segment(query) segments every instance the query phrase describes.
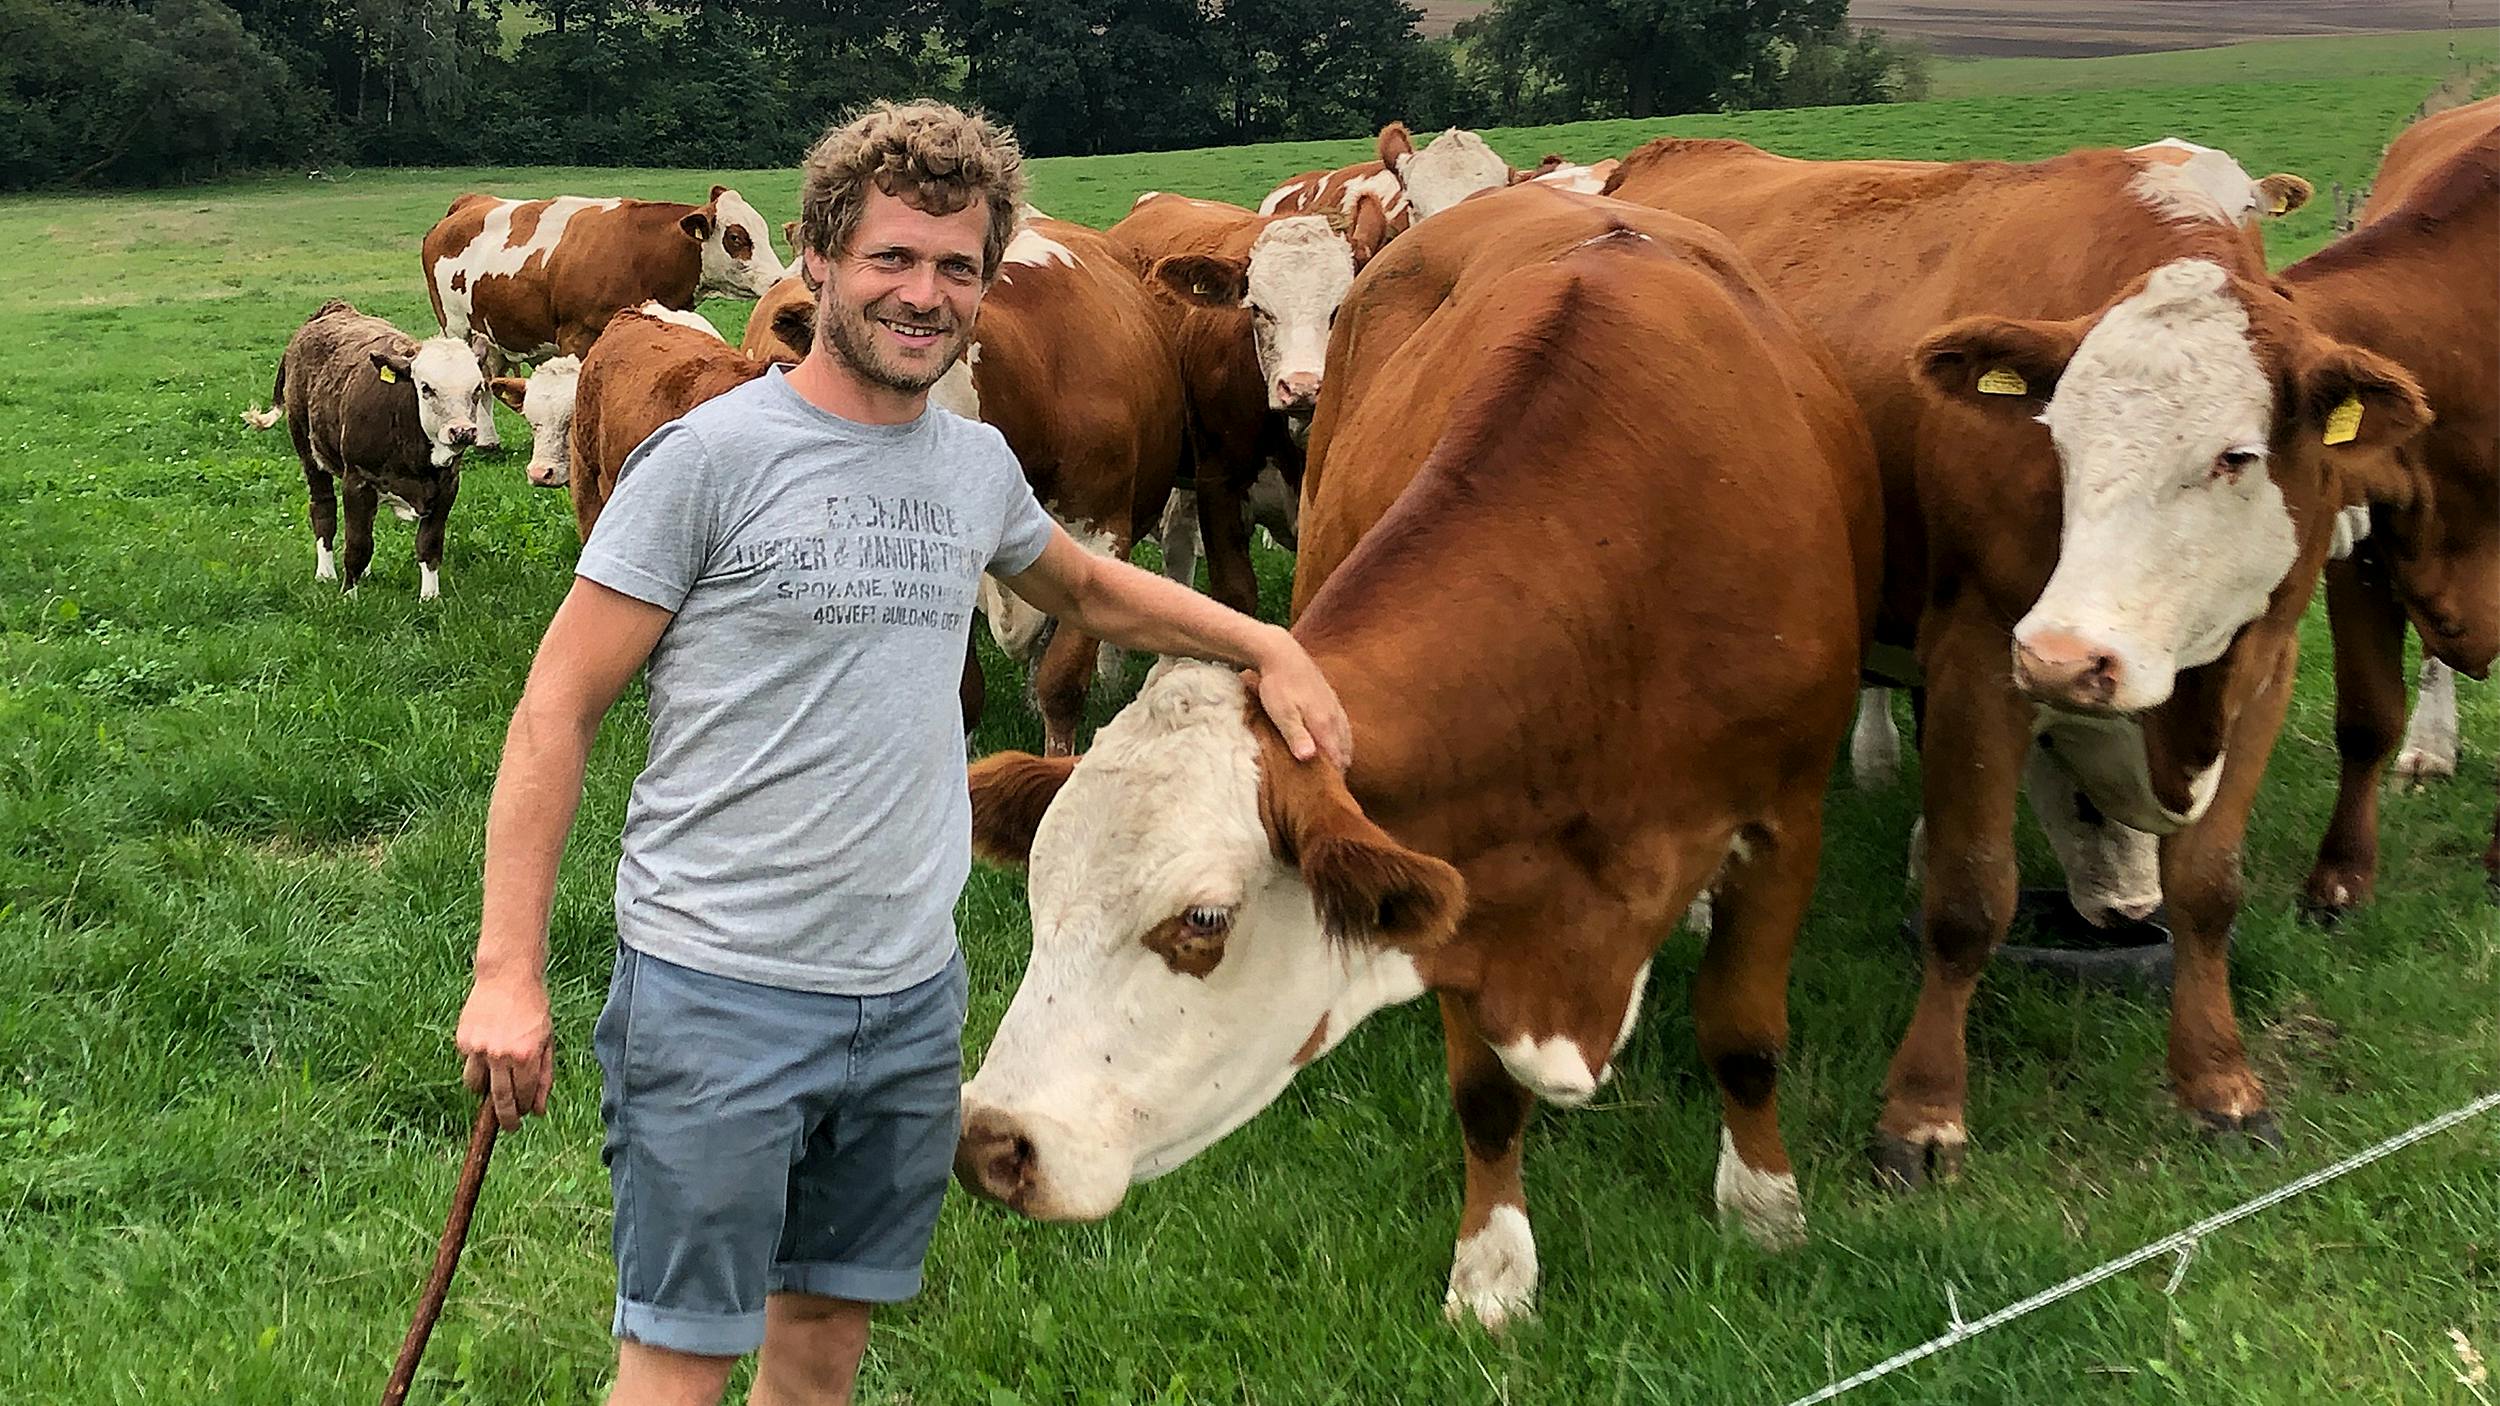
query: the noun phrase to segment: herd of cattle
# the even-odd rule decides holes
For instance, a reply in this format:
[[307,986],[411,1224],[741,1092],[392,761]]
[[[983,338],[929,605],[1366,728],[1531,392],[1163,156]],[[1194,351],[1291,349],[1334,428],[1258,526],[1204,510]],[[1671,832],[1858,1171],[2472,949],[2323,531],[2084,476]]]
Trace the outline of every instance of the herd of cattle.
[[[1100,650],[990,585],[981,602],[1000,645],[1033,665],[1047,754],[991,756],[971,769],[977,847],[1028,869],[1035,945],[1024,981],[965,1097],[962,1181],[1028,1216],[1090,1219],[1249,1118],[1372,1010],[1431,991],[1440,1001],[1467,1174],[1448,1308],[1496,1326],[1532,1303],[1537,1271],[1520,1170],[1531,1105],[1588,1101],[1633,1030],[1654,950],[1689,909],[1710,915],[1693,995],[1697,1040],[1723,1095],[1717,1205],[1766,1244],[1798,1239],[1804,1214],[1775,1113],[1789,960],[1817,871],[1825,778],[1846,739],[1871,780],[1897,747],[1883,685],[1914,690],[1924,798],[1912,849],[1926,936],[1923,991],[1891,1066],[1873,1145],[1879,1174],[1907,1186],[1959,1172],[1967,1143],[1965,1021],[1975,984],[2016,909],[2015,809],[2026,792],[2085,918],[2102,925],[2164,905],[2176,949],[2168,1066],[2181,1103],[2216,1133],[2280,1140],[2235,1024],[2227,967],[2246,823],[2293,687],[2297,624],[2323,574],[2334,643],[2341,792],[2304,897],[2328,917],[2371,898],[2381,777],[2454,769],[2454,671],[2483,677],[2500,649],[2500,98],[2423,119],[2391,146],[2356,231],[2275,276],[2260,231],[2310,190],[2177,138],[2029,163],[1795,160],[1730,141],[1662,138],[1596,167],[1511,168],[1474,133],[1382,131],[1378,161],[1290,180],[1257,208],[1150,192],[1107,232],[1029,214],[937,402],[1000,428],[1045,504],[1087,548],[1120,557],[1151,536],[1183,581],[1203,548],[1214,595],[1250,609],[1254,523],[1297,552],[1292,628],[1342,692],[1358,743],[1350,772],[1294,762],[1233,671],[1171,663],[1076,757],[1076,729]],[[440,336],[421,341],[332,303],[289,343],[277,394],[310,483],[320,574],[363,572],[377,494],[413,518],[429,596],[464,447],[492,443],[489,388],[531,424],[530,481],[569,485],[586,535],[625,455],[659,424],[809,348],[813,300],[747,202],[719,187],[706,205],[463,197],[423,243]],[[707,294],[759,298],[738,348],[680,310]],[[2401,651],[2410,625],[2429,662],[2409,734]],[[334,476],[348,495],[346,561],[333,565]]]

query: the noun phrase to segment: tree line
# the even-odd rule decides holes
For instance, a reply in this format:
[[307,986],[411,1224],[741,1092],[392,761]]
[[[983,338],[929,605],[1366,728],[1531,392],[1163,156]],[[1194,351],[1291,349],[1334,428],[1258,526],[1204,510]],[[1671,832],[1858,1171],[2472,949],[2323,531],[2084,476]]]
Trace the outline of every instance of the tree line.
[[929,94],[977,105],[1013,124],[1033,155],[1116,152],[1362,135],[1395,118],[1417,127],[1514,125],[1679,112],[1917,99],[1927,86],[1923,54],[1846,24],[1846,0],[1500,0],[1448,39],[1421,39],[1405,0],[0,0],[0,189],[163,184],[272,167],[509,164],[759,167],[787,164],[838,114],[870,97]]

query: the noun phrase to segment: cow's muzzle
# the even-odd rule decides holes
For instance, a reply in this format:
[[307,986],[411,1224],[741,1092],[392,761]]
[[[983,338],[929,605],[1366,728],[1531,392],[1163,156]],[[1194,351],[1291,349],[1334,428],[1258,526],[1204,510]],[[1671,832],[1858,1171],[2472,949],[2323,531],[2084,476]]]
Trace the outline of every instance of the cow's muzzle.
[[2110,712],[2124,680],[2124,664],[2115,650],[2064,631],[2043,630],[2017,637],[2014,647],[2014,673],[2017,686],[2034,700],[2055,707],[2085,712]]

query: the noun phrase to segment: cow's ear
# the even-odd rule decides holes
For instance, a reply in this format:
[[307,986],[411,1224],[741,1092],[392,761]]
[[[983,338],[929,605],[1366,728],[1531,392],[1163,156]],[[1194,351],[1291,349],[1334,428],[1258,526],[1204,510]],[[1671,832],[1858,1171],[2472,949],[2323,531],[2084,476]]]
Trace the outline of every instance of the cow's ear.
[[2326,342],[2312,350],[2296,374],[2296,414],[2289,432],[2325,449],[2343,484],[2345,502],[2411,506],[2420,488],[2418,472],[2396,453],[2430,424],[2433,414],[2416,380],[2400,366],[2371,352],[2343,343]]
[[2272,173],[2261,179],[2257,184],[2260,192],[2262,212],[2271,217],[2280,217],[2302,208],[2314,194],[2314,188],[2309,181],[2297,175],[2286,173]]
[[1912,374],[1935,395],[1993,407],[2011,407],[2033,416],[2050,396],[2081,339],[2082,329],[2077,323],[1974,317],[1953,322],[1922,340],[1911,352]]
[[981,759],[968,769],[972,816],[972,842],[974,853],[992,864],[1020,867],[1027,862],[1037,826],[1078,763],[1074,756],[1045,758],[1021,752],[1004,752]]
[[468,346],[472,355],[482,367],[488,365],[495,350],[492,340],[484,332],[472,332],[468,339]]
[[735,194],[732,188],[720,184],[716,184],[710,188],[709,197],[709,202],[716,204],[724,193]]
[[1368,191],[1359,196],[1348,234],[1355,268],[1360,271],[1390,238],[1387,218],[1382,203]]
[[803,225],[800,219],[792,219],[782,223],[781,232],[784,245],[795,252],[802,250],[800,236]]
[[526,394],[526,379],[506,376],[494,378],[489,385],[496,398],[516,412],[523,411]]
[[1277,856],[1297,869],[1311,894],[1325,933],[1339,941],[1375,944],[1420,954],[1450,937],[1466,905],[1466,883],[1456,869],[1444,861],[1402,845],[1363,814],[1333,763],[1295,761],[1272,730],[1265,730],[1260,763],[1263,818]]
[[1240,305],[1246,296],[1247,260],[1200,254],[1177,254],[1158,259],[1152,269],[1152,276],[1181,297],[1205,306],[1228,307]]
[[816,304],[812,301],[785,303],[775,311],[770,324],[773,334],[804,356],[812,351],[815,336]]
[[412,364],[411,358],[377,349],[369,351],[369,357],[379,376],[386,381],[404,379],[410,377]]
[[707,241],[714,227],[714,217],[707,207],[690,212],[679,221],[679,227],[690,240],[699,244]]
[[1392,174],[1401,174],[1402,165],[1415,154],[1410,134],[1403,122],[1393,121],[1383,127],[1378,134],[1376,145],[1377,158]]

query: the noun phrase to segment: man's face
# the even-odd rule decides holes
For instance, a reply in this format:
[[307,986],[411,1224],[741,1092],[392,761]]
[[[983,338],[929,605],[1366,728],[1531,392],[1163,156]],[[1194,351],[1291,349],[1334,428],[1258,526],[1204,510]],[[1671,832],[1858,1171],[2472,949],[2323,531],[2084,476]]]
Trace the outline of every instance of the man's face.
[[932,215],[873,188],[849,247],[829,259],[810,250],[805,257],[819,284],[818,331],[844,363],[865,380],[908,395],[925,391],[957,360],[968,340],[983,289],[982,254],[988,219],[986,206],[977,200],[950,215]]

